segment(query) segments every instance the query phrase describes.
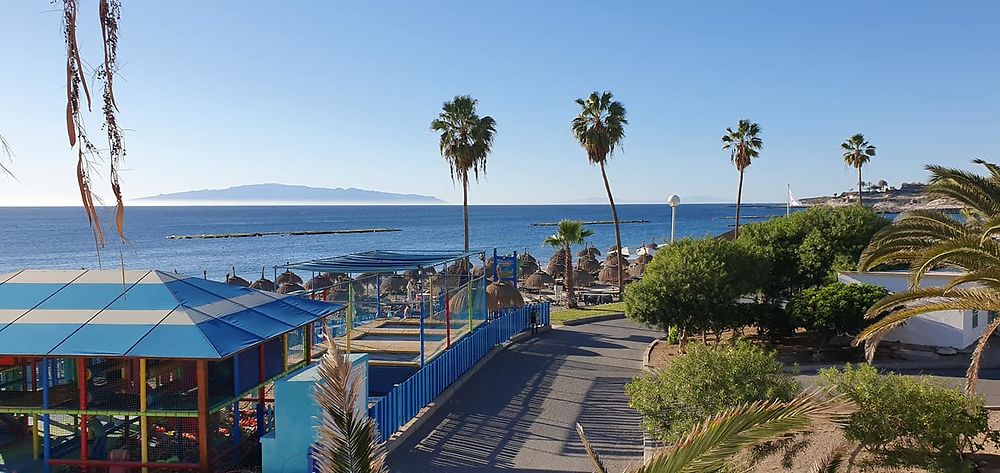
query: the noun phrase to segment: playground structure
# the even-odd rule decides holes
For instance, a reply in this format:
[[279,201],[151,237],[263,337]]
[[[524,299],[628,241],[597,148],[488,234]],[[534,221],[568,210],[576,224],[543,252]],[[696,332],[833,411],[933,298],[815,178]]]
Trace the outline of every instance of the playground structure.
[[273,397],[269,396],[272,380],[305,365],[311,354],[314,325],[337,313],[344,306],[239,287],[157,271],[78,271],[23,271],[0,276],[0,471],[105,470],[113,467],[135,470],[206,471],[240,465],[255,454],[258,439],[273,426]]

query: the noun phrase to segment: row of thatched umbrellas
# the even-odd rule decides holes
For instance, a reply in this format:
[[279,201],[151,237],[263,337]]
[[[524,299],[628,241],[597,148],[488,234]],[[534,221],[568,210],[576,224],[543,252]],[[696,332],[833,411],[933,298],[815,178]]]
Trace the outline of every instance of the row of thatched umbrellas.
[[[625,280],[640,278],[643,274],[646,266],[653,258],[647,251],[631,262],[612,247],[603,264],[597,259],[602,254],[596,247],[588,247],[577,253],[578,259],[574,267],[574,281],[577,286],[588,286],[598,282],[604,284],[617,284],[618,267],[626,271]],[[531,262],[521,261],[521,274],[527,276],[522,285],[534,289],[542,289],[556,284],[555,278],[564,277],[566,266],[565,262],[568,252],[564,249],[560,249],[549,260],[546,271],[541,271],[533,257],[525,255]],[[644,246],[649,250],[655,250],[656,244],[652,244]]]

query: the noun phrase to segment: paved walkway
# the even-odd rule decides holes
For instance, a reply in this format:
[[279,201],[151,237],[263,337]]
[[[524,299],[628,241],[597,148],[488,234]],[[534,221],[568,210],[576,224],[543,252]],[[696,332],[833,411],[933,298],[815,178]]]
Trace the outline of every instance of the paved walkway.
[[659,333],[621,319],[550,330],[500,352],[476,373],[430,418],[389,456],[391,471],[400,473],[509,470],[525,472],[558,471],[591,471],[589,461],[574,428],[576,421],[585,427],[592,442],[611,471],[623,471],[625,466],[642,458],[642,439],[638,414],[628,406],[622,387],[640,371],[643,350]]

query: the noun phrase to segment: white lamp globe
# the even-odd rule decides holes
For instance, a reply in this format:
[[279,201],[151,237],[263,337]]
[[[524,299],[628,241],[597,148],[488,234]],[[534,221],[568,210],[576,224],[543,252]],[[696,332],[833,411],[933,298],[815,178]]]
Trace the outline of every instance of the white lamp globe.
[[680,197],[678,195],[674,194],[668,198],[668,203],[671,207],[675,207],[679,205],[681,201]]

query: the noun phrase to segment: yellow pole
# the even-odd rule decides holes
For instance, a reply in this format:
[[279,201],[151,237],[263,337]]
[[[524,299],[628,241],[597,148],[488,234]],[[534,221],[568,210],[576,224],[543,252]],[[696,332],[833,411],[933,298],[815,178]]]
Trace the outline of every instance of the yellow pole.
[[[147,394],[147,360],[141,357],[139,362],[140,398],[140,440],[141,462],[144,464],[148,463],[148,421],[146,416],[146,412],[148,407]],[[148,473],[148,468],[143,467],[141,473]]]
[[40,457],[40,444],[41,438],[38,431],[39,416],[37,414],[33,416],[33,425],[32,429],[33,433],[33,459],[37,461]]
[[283,371],[288,371],[288,333],[283,334]]

